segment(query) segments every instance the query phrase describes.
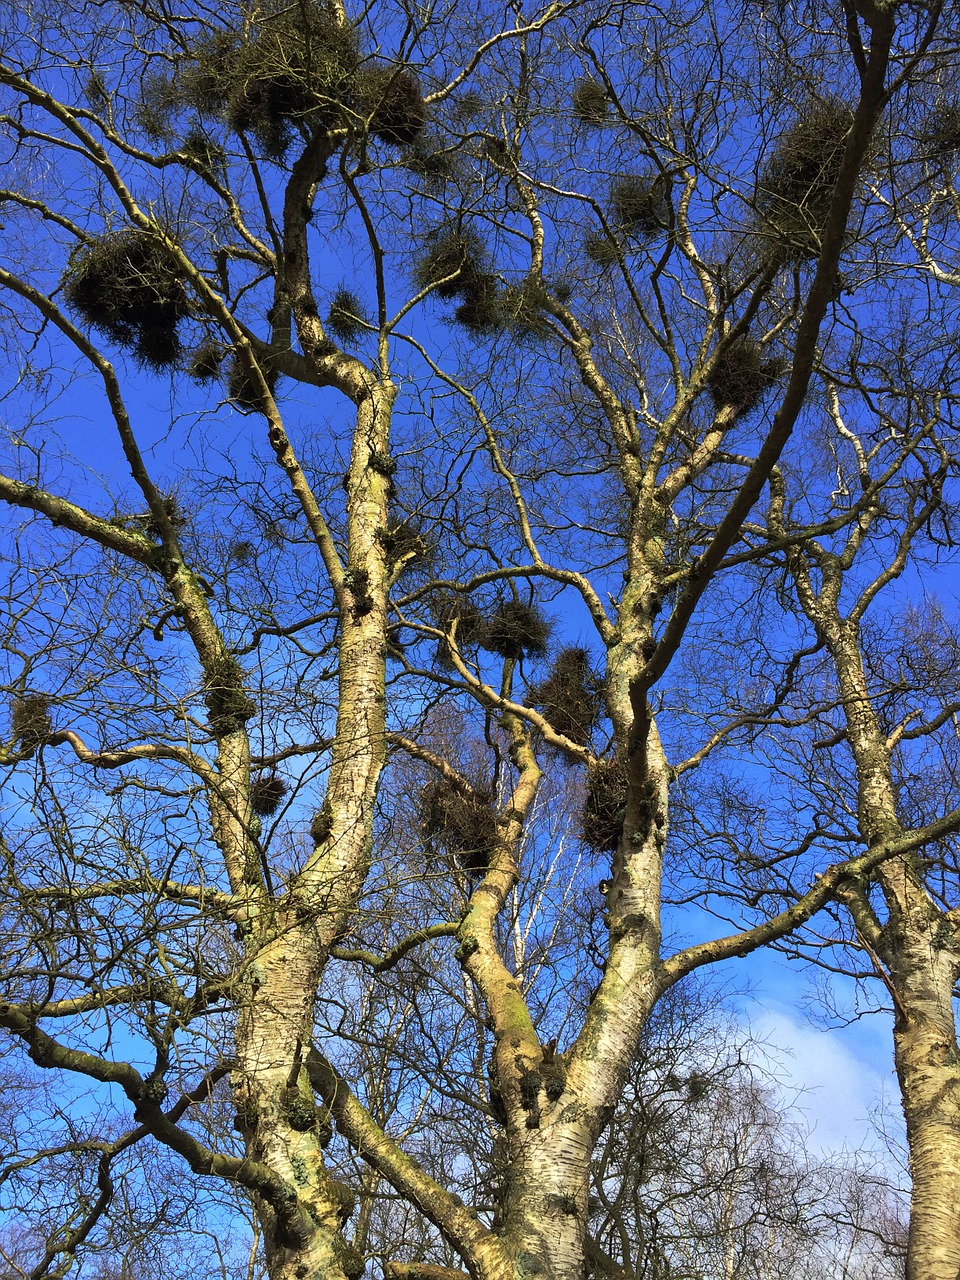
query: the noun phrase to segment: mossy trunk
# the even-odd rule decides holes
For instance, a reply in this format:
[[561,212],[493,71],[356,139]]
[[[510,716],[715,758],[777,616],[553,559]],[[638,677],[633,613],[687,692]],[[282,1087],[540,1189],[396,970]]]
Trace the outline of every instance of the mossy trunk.
[[[895,1006],[894,1053],[906,1123],[912,1186],[912,1201],[907,1260],[907,1280],[957,1280],[960,1275],[960,1065],[952,994],[960,971],[960,950],[954,921],[942,911],[925,886],[921,867],[914,855],[882,863],[875,876],[885,898],[886,920],[878,919],[865,889],[854,887],[847,893],[860,938],[887,984]],[[823,625],[836,660],[849,743],[857,763],[859,824],[865,844],[872,847],[905,834],[897,810],[897,793],[889,745],[879,725],[870,695],[855,625],[840,620],[835,602],[826,608],[834,582],[828,574],[821,602],[814,606],[808,594],[808,611]]]
[[895,891],[911,919],[909,929],[900,929],[903,944],[892,958],[891,974],[899,1005],[894,1035],[895,1059],[905,1115],[912,1184],[911,1210],[907,1262],[907,1280],[956,1280],[960,1273],[960,1064],[952,999],[958,971],[955,940],[914,880],[909,868],[896,863],[884,869],[883,877],[888,891]]

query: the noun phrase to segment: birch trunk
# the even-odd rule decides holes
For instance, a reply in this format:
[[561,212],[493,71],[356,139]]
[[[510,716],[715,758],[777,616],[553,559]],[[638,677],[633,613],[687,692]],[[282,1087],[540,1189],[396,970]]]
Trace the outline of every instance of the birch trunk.
[[[912,1180],[911,1211],[907,1263],[907,1280],[956,1280],[960,1273],[960,1064],[952,999],[958,970],[954,941],[949,949],[924,893],[913,881],[908,867],[898,864],[885,869],[883,878],[889,887],[895,888],[913,920],[909,931],[903,929],[897,954],[891,957],[891,974],[900,1007],[894,1033],[895,1062],[903,1100]],[[896,878],[900,886],[889,885]]]
[[[916,857],[903,857],[880,865],[876,877],[885,901],[886,920],[878,919],[864,886],[854,886],[844,893],[860,937],[892,995],[895,1007],[894,1054],[905,1118],[912,1184],[912,1198],[907,1260],[907,1280],[957,1280],[960,1270],[960,1068],[953,997],[960,966],[960,952],[953,918],[941,910],[926,889]],[[835,658],[849,744],[857,765],[859,826],[868,847],[904,833],[898,814],[890,745],[876,717],[860,649],[857,621],[840,619],[837,603],[840,586],[839,567],[827,562],[821,594],[815,598],[808,579],[800,572],[797,583],[808,615],[821,626]]]
[[363,1258],[346,1245],[341,1229],[353,1210],[353,1196],[327,1173],[322,1156],[330,1119],[316,1105],[304,1063],[306,1048],[312,1042],[314,1005],[329,949],[350,920],[370,866],[375,798],[385,756],[385,681],[387,567],[381,531],[387,526],[389,480],[369,464],[371,453],[387,455],[393,390],[387,382],[360,399],[348,484],[348,566],[339,585],[340,626],[338,715],[327,788],[313,852],[279,901],[265,904],[248,947],[244,998],[236,1032],[238,1123],[250,1155],[283,1179],[307,1229],[291,1234],[271,1207],[258,1202],[270,1280],[346,1280],[363,1272]]

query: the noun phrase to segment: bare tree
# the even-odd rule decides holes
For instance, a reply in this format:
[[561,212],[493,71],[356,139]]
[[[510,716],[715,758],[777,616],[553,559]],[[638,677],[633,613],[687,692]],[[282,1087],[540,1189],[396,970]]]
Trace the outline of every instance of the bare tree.
[[[6,968],[0,1024],[38,1069],[96,1088],[97,1111],[74,1122],[68,1150],[97,1151],[97,1189],[48,1224],[33,1275],[66,1271],[77,1252],[107,1238],[126,1152],[149,1143],[250,1198],[272,1280],[358,1276],[373,1255],[389,1277],[578,1278],[585,1272],[592,1158],[622,1099],[643,1029],[658,1001],[688,973],[786,937],[870,877],[894,877],[960,826],[950,795],[893,824],[882,804],[873,741],[856,746],[837,786],[862,792],[860,833],[800,811],[763,867],[749,908],[717,938],[663,942],[663,861],[681,899],[735,888],[723,812],[704,839],[696,832],[722,805],[692,803],[698,770],[723,751],[801,750],[821,709],[791,710],[801,670],[826,644],[839,677],[841,706],[858,708],[840,623],[808,571],[826,537],[859,547],[874,515],[903,547],[942,510],[951,469],[952,366],[934,301],[904,289],[902,314],[931,337],[885,384],[878,445],[839,502],[823,461],[856,446],[841,414],[821,414],[815,395],[836,347],[867,367],[885,284],[881,249],[898,235],[886,200],[869,197],[891,104],[921,94],[949,66],[951,31],[938,6],[849,4],[841,18],[579,3],[441,12],[403,4],[355,14],[313,2],[201,5],[187,15],[142,1],[10,9],[2,63],[9,439],[0,495],[8,510],[4,874]],[[788,574],[818,634],[744,624],[782,616]],[[492,1124],[499,1178],[468,1159],[479,1107]],[[916,1275],[940,1229],[919,1215],[912,1245]],[[869,407],[879,393],[861,371],[849,393]],[[52,1134],[36,1167],[63,1157]],[[943,1250],[928,1276],[956,1275]]]

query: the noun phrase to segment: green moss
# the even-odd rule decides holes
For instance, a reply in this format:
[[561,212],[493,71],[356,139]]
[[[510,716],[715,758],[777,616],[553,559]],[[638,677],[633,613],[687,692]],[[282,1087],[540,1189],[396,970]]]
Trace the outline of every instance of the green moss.
[[299,1132],[308,1132],[314,1128],[317,1122],[317,1109],[312,1099],[295,1086],[289,1086],[280,1091],[279,1104],[281,1113],[291,1128]]
[[462,939],[455,950],[454,955],[458,963],[463,964],[473,955],[479,950],[479,943],[477,938],[470,934]]
[[372,470],[389,479],[395,475],[397,468],[397,463],[395,459],[389,455],[376,450],[371,450],[369,457],[369,466]]

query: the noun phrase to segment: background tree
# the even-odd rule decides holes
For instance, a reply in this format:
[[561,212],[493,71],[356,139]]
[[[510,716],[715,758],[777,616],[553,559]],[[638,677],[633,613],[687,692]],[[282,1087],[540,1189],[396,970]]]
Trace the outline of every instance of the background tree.
[[[148,3],[15,9],[3,48],[6,256],[11,431],[0,492],[11,513],[7,569],[4,896],[8,957],[0,1025],[43,1072],[104,1085],[104,1113],[82,1115],[70,1143],[101,1143],[104,1178],[142,1141],[249,1195],[272,1279],[357,1276],[375,1254],[389,1276],[580,1277],[586,1265],[593,1153],[621,1103],[644,1027],[661,997],[692,971],[784,937],[886,863],[900,867],[960,824],[950,795],[912,817],[851,832],[841,807],[794,811],[785,764],[806,747],[819,708],[792,706],[823,643],[843,687],[840,645],[809,635],[783,601],[828,537],[859,547],[874,518],[902,546],[942,510],[951,476],[952,375],[938,300],[903,287],[897,325],[925,340],[878,390],[863,372],[889,338],[883,261],[900,177],[871,200],[867,178],[885,171],[887,121],[950,71],[950,24],[936,7],[849,5],[839,23],[812,15],[564,4],[506,14],[391,8],[361,14],[301,1],[199,10],[186,19]],[[753,898],[717,939],[661,911],[663,869],[679,901],[742,887],[721,792],[695,795],[705,765],[724,752],[775,755],[776,852],[751,864]],[[115,1191],[105,1185],[47,1230],[38,1277],[109,1231]],[[832,473],[850,430],[818,397],[839,384],[882,434],[854,495]],[[938,1224],[918,1216],[912,1255],[955,1280]],[[468,1161],[478,1100],[498,1129],[488,1165]],[[876,763],[858,748],[837,785],[873,795]]]

